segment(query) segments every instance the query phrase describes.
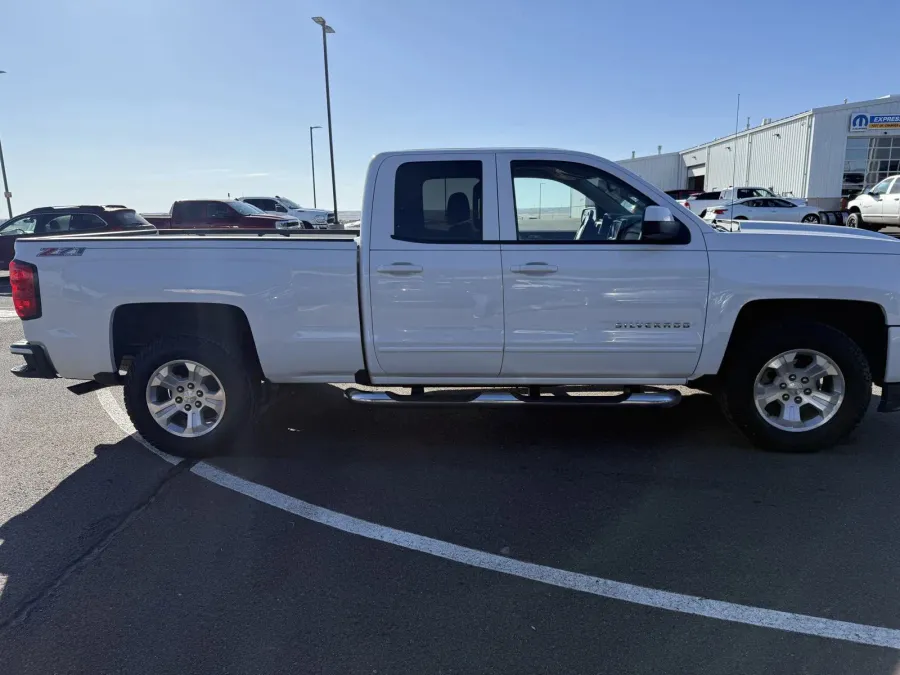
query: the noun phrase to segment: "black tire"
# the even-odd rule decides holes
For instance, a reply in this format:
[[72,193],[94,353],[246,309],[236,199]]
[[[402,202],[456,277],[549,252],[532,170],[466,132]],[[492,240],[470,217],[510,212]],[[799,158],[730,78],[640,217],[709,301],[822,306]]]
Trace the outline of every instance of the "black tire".
[[[134,358],[124,384],[124,400],[126,409],[133,424],[142,437],[160,450],[180,457],[203,458],[226,453],[248,435],[255,419],[258,404],[260,387],[254,368],[246,361],[239,346],[198,336],[181,335],[163,337],[149,344]],[[227,397],[227,404],[218,425],[207,433],[194,437],[183,437],[169,432],[155,421],[147,404],[146,393],[148,384],[155,371],[164,364],[179,359],[194,361],[210,369],[220,381]]]
[[[872,393],[872,376],[866,356],[857,344],[844,333],[829,325],[815,322],[791,321],[767,324],[730,347],[720,378],[719,400],[724,414],[755,446],[765,450],[796,453],[814,452],[836,444],[853,431],[867,411]],[[757,377],[768,361],[787,351],[804,349],[817,351],[833,360],[841,370],[845,381],[845,398],[832,418],[820,426],[808,431],[787,431],[779,429],[767,422],[756,408],[753,392]]]
[[880,230],[881,228],[865,221],[864,220],[859,212],[851,212],[848,217],[846,223],[846,227],[856,228],[876,232]]
[[314,228],[313,224],[307,221],[301,221],[301,223],[303,227],[303,229],[314,229]]
[[821,224],[821,220],[820,216],[816,214],[808,214],[806,217],[805,215],[801,221],[803,223]]
[[739,221],[737,220],[745,221],[749,219],[744,216],[738,216],[733,220]]

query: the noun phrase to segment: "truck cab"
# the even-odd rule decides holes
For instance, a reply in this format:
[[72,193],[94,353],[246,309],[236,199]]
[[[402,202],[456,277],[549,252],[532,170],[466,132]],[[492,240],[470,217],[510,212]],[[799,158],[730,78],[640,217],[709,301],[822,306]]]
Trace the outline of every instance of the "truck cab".
[[277,196],[271,197],[241,197],[237,200],[254,206],[267,213],[281,216],[297,218],[305,229],[328,229],[335,226],[335,214],[330,211],[319,209],[302,207],[288,198]]
[[223,228],[246,229],[292,229],[301,227],[299,221],[291,217],[274,215],[265,213],[253,206],[237,200],[222,200],[206,199],[204,200],[182,200],[174,202],[168,214],[142,214],[149,222],[162,229],[208,229]]
[[900,227],[900,175],[886,178],[868,190],[862,193],[848,203],[849,216],[847,222],[847,226],[872,230],[878,230],[885,227]]

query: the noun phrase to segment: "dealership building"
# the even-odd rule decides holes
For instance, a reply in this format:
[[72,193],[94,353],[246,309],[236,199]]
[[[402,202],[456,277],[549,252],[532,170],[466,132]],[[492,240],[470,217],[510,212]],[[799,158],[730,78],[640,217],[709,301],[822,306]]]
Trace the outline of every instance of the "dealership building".
[[854,195],[891,175],[900,173],[900,94],[870,100],[817,108],[778,120],[764,119],[760,125],[677,152],[625,159],[618,163],[664,190],[685,189],[712,191],[735,186],[767,187],[780,194],[806,198],[825,209],[839,209],[841,198]]

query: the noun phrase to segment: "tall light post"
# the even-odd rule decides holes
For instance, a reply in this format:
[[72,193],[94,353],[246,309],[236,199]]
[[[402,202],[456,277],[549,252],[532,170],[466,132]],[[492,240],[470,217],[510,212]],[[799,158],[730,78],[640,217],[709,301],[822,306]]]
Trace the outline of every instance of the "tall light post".
[[312,175],[312,182],[313,194],[314,208],[318,207],[317,206],[316,193],[315,170],[314,150],[313,135],[313,130],[323,128],[320,126],[309,126],[310,138],[311,161]]
[[326,97],[328,130],[333,197],[333,206],[335,221],[335,225],[339,227],[338,207],[336,193],[336,179],[335,175],[331,109],[330,96],[330,89],[327,48],[327,34],[334,34],[334,29],[327,24],[324,18],[320,17],[313,17],[312,20],[322,27]]
[[[10,219],[14,216],[13,215],[11,204],[11,194],[9,189],[5,164],[2,148],[2,143],[0,143],[0,173],[2,173],[4,195],[7,205],[8,214]],[[6,71],[0,70],[0,74],[5,74]]]
[[542,219],[542,190],[545,184],[545,183],[541,182],[540,184],[539,182],[539,211],[538,220]]

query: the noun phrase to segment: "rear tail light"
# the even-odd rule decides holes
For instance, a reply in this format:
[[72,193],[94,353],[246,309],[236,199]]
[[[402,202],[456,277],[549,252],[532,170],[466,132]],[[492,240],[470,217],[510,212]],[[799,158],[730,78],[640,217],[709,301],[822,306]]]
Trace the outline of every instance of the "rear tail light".
[[25,320],[39,318],[41,314],[41,309],[38,283],[37,268],[31,264],[14,260],[9,264],[9,275],[14,307],[19,318]]
[[688,201],[684,201],[683,203],[682,201],[682,206],[690,210],[690,204]]
[[721,215],[726,213],[728,211],[725,209],[714,209],[713,213],[716,215]]

